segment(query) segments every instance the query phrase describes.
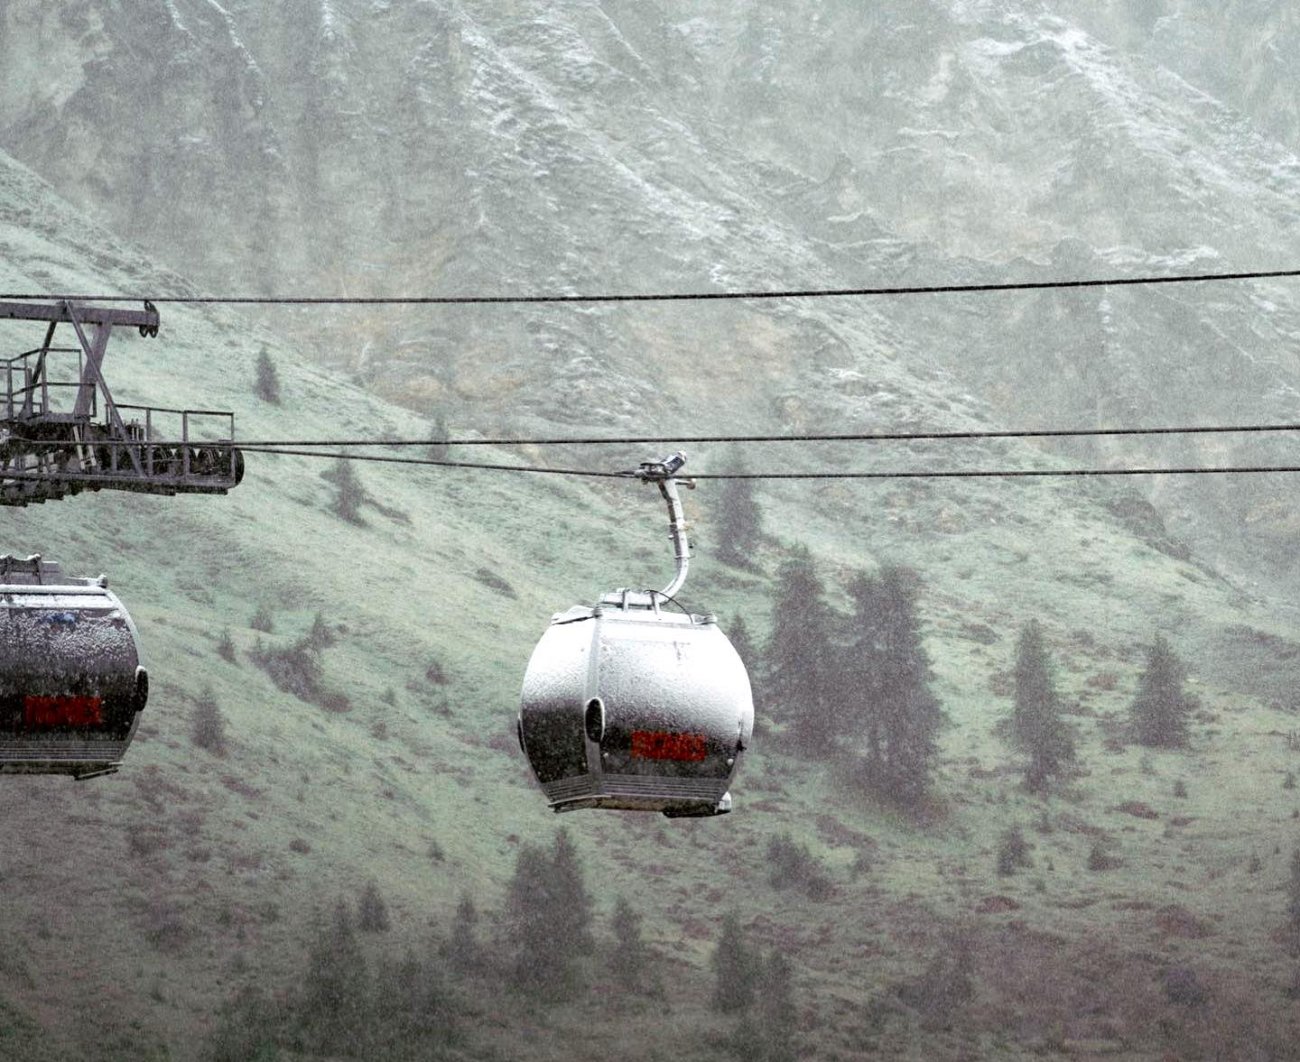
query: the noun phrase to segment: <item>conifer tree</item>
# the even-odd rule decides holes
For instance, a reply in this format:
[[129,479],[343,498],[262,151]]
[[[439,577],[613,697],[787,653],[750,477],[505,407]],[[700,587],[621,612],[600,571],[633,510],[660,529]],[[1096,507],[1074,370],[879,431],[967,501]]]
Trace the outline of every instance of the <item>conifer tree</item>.
[[363,1034],[371,988],[365,957],[361,949],[347,904],[340,900],[336,906],[331,923],[310,950],[303,988],[302,1015],[307,1039],[325,1053],[340,1052],[350,1045],[355,1045]]
[[1135,738],[1140,744],[1156,747],[1181,747],[1186,745],[1188,737],[1188,722],[1194,703],[1183,689],[1187,669],[1163,636],[1157,635],[1148,656],[1146,667],[1139,681],[1139,690],[1130,710]]
[[559,942],[562,949],[574,957],[591,953],[595,946],[592,933],[593,901],[586,888],[578,854],[567,829],[561,827],[555,835],[551,853],[552,905],[551,924],[554,938]]
[[360,507],[367,500],[366,493],[357,474],[349,461],[340,458],[333,466],[321,473],[321,477],[332,483],[335,488],[335,495],[331,505],[332,511],[347,522],[363,526],[364,522],[360,515]]
[[[734,477],[723,481],[719,492],[716,525],[718,540],[717,556],[723,563],[742,568],[754,568],[753,558],[761,537],[761,513],[754,495],[754,480]],[[743,460],[737,456],[733,461],[733,467],[739,474],[747,471]]]
[[823,598],[823,588],[806,547],[793,548],[779,571],[771,633],[765,653],[766,673],[764,677],[765,696],[773,710],[791,721],[794,740],[805,751],[822,754],[832,748],[838,733],[834,699],[834,668],[827,659],[831,641],[832,613]]
[[397,1059],[436,1058],[441,1056],[436,1050],[456,1041],[459,1037],[453,994],[440,970],[434,965],[420,961],[408,950],[401,960],[387,959],[381,962],[377,971],[373,1010],[367,1031],[368,1041],[362,1054],[371,1058]]
[[759,1001],[752,1020],[744,1020],[737,1031],[736,1046],[740,1055],[755,1062],[793,1062],[797,1056],[795,1037],[797,1029],[797,1014],[793,997],[792,974],[790,963],[780,951],[773,950],[762,964],[756,986],[756,994]]
[[758,687],[760,676],[759,672],[760,658],[748,626],[742,615],[737,614],[730,623],[727,630],[727,636],[749,675],[756,714],[760,709],[760,700]]
[[191,737],[194,744],[218,756],[225,756],[227,747],[227,743],[224,718],[211,688],[206,686],[196,700],[192,721]]
[[551,890],[552,865],[544,850],[537,846],[525,844],[520,849],[516,858],[515,871],[507,891],[505,917],[516,952],[514,970],[514,982],[525,991],[540,995],[556,990],[556,986],[569,980],[566,960],[559,949],[554,947],[549,920],[553,898]]
[[762,964],[760,954],[749,945],[736,913],[730,912],[724,916],[720,935],[711,962],[715,976],[715,984],[712,1003],[714,1009],[724,1013],[734,1013],[745,1009],[752,1005]]
[[645,990],[650,979],[649,972],[650,954],[641,934],[641,917],[623,896],[618,896],[612,919],[615,945],[609,961],[610,970],[616,983],[626,990]]
[[530,844],[522,847],[517,858],[515,872],[507,892],[506,916],[516,948],[515,981],[523,990],[546,998],[562,998],[577,988],[577,958],[594,950],[591,926],[592,901],[585,887],[577,855],[566,830],[558,831],[550,854]]
[[479,918],[478,911],[469,893],[464,893],[460,899],[455,914],[451,937],[448,946],[449,958],[453,967],[461,971],[469,971],[477,968],[482,963],[482,953],[474,931]]
[[728,638],[745,666],[751,677],[756,673],[758,666],[758,651],[754,643],[752,634],[742,614],[736,614],[728,626],[727,633]]
[[1041,627],[1036,620],[1030,620],[1024,627],[1018,640],[1015,674],[1015,696],[1012,720],[1013,738],[1030,754],[1025,776],[1026,786],[1037,791],[1044,789],[1052,777],[1059,775],[1075,756],[1073,740],[1068,727],[1062,718],[1059,698],[1055,686],[1052,662],[1043,640]]
[[926,791],[943,711],[930,689],[930,662],[922,641],[917,607],[918,579],[909,569],[888,565],[873,577],[861,573],[848,590],[854,603],[851,640],[838,673],[843,687],[838,699],[844,706],[844,719],[854,720],[866,739],[864,781],[879,792],[906,806],[919,805]]
[[431,442],[428,453],[429,458],[436,461],[445,461],[449,456],[449,448],[446,442],[449,432],[447,420],[444,412],[439,408],[433,415],[431,426]]
[[279,406],[281,400],[278,374],[270,357],[267,347],[263,345],[260,350],[256,364],[256,372],[254,388],[257,398]]
[[390,927],[390,920],[386,904],[376,882],[371,879],[363,888],[358,900],[358,928],[364,932],[386,932]]

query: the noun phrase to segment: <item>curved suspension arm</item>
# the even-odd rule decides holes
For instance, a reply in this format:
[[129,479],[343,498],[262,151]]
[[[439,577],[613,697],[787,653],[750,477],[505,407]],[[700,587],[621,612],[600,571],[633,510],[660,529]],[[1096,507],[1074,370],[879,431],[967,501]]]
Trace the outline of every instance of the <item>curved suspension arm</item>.
[[657,595],[671,600],[681,589],[685,582],[689,568],[690,548],[687,536],[687,524],[681,499],[678,489],[679,484],[691,489],[695,486],[693,480],[674,478],[676,474],[685,463],[686,455],[679,451],[657,462],[643,462],[633,474],[644,483],[654,482],[658,487],[667,505],[669,516],[669,531],[674,550],[676,572],[672,581]]
[[[686,532],[687,528],[682,502],[678,490],[678,480],[669,478],[657,482],[668,508],[670,527],[670,537],[673,542],[676,566],[675,578],[660,592],[661,596],[671,599],[680,591],[685,582],[689,570],[690,548]],[[693,487],[695,483],[686,480],[687,487]]]

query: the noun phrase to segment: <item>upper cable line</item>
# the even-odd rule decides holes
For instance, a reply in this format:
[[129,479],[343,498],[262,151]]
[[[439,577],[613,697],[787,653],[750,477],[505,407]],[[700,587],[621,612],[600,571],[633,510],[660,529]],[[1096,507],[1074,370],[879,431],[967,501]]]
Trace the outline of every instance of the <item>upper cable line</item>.
[[1182,284],[1291,278],[1300,277],[1300,269],[1275,270],[1004,282],[829,288],[797,288],[760,290],[627,293],[540,293],[516,295],[420,295],[370,296],[128,295],[48,293],[0,293],[0,300],[24,301],[119,302],[149,302],[153,304],[286,305],[324,306],[578,304],[780,300],[861,297],[874,297],[1080,289],[1107,287]]
[[373,438],[311,439],[262,439],[243,442],[244,447],[343,447],[498,446],[589,446],[612,445],[810,443],[971,440],[1234,434],[1294,433],[1300,431],[1300,423],[1094,428],[1007,429],[839,433],[674,435],[665,434],[637,436],[509,437],[393,439]]

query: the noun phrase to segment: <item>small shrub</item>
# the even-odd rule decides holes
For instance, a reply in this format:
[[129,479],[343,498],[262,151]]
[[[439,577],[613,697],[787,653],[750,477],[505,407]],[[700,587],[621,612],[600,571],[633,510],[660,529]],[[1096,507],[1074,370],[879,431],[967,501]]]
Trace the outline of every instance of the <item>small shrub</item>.
[[251,1059],[274,1059],[278,1053],[276,1046],[282,1009],[251,986],[246,986],[220,1010],[207,1046],[207,1057],[213,1062],[247,1062]]
[[1181,799],[1186,799],[1188,795],[1188,790],[1184,781],[1180,779],[1175,782],[1173,789],[1173,797]]
[[829,878],[806,846],[796,843],[787,832],[772,838],[767,849],[767,860],[769,867],[769,883],[775,889],[798,888],[811,899],[818,901],[826,900],[834,889]]
[[1007,830],[1003,835],[998,848],[997,859],[997,873],[1002,876],[1012,876],[1018,869],[1027,868],[1033,865],[1029,855],[1030,847],[1019,826]]
[[1295,771],[1288,771],[1285,776],[1281,787],[1285,790],[1295,790],[1297,783]]
[[1171,967],[1164,975],[1164,991],[1167,999],[1173,1003],[1190,1007],[1199,1006],[1207,1000],[1207,993],[1193,969],[1185,967]]
[[374,933],[387,931],[391,926],[387,906],[375,881],[369,881],[363,889],[358,900],[358,927],[361,931]]
[[921,977],[898,986],[897,995],[902,1003],[918,1011],[925,1025],[931,1028],[952,1028],[961,1021],[961,1013],[974,995],[974,959],[969,939],[962,935],[955,935],[947,940],[942,950],[936,954]]
[[509,582],[487,567],[480,567],[474,574],[474,578],[488,588],[510,599],[517,599],[517,593]]
[[1107,849],[1101,840],[1097,840],[1091,847],[1087,861],[1087,870],[1095,872],[1102,872],[1116,869],[1122,865],[1122,861],[1108,853]]
[[273,633],[274,629],[273,611],[264,603],[259,605],[248,625],[254,630],[266,633]]
[[230,663],[235,663],[237,659],[236,654],[236,650],[229,628],[223,630],[216,647],[218,655],[224,660]]
[[312,626],[305,637],[304,642],[306,646],[317,651],[332,647],[337,643],[337,636],[324,619],[322,612],[318,611],[315,615]]

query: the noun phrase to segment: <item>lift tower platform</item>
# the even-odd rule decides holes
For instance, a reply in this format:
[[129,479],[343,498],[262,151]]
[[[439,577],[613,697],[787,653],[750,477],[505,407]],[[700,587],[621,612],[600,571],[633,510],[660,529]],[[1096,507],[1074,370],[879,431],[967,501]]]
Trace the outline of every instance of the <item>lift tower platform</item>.
[[[47,324],[42,345],[0,361],[0,505],[24,505],[58,499],[84,491],[122,490],[165,495],[184,493],[224,494],[242,480],[244,458],[234,444],[234,415],[229,412],[117,404],[102,370],[107,344],[114,327],[136,327],[143,337],[158,335],[159,312],[147,301],[142,310],[85,305],[66,300],[50,304],[0,301],[0,319],[42,322]],[[77,345],[54,345],[59,324],[71,325]]]

